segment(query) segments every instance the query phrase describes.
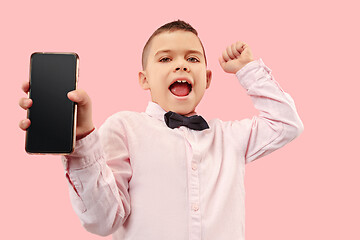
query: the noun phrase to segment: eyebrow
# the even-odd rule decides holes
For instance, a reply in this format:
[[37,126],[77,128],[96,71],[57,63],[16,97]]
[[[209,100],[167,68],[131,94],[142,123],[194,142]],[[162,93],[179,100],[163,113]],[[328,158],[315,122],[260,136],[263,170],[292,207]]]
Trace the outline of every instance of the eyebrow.
[[[160,50],[154,55],[156,56],[162,53],[171,53],[175,51],[170,50]],[[192,53],[198,54],[202,56],[204,55],[199,51],[195,50],[187,50],[186,52],[187,54]]]

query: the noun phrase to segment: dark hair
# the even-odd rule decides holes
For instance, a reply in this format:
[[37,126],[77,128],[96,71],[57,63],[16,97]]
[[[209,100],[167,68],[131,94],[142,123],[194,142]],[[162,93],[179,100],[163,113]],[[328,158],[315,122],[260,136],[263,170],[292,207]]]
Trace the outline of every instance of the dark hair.
[[205,64],[207,64],[205,53],[205,50],[196,30],[189,24],[181,20],[176,20],[178,21],[173,21],[165,24],[157,29],[150,37],[146,43],[143,49],[142,56],[142,65],[143,69],[145,69],[147,58],[147,57],[149,50],[149,45],[152,39],[156,36],[164,32],[172,32],[177,30],[181,30],[191,32],[195,34],[198,38],[202,47],[204,55],[205,60]]

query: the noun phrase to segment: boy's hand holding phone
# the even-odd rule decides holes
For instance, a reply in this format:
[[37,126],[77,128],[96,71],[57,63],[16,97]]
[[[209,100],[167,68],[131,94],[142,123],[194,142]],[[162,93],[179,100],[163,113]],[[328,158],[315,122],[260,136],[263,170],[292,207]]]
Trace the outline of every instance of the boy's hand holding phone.
[[87,93],[83,90],[82,89],[78,89],[68,93],[68,98],[72,101],[78,104],[77,115],[77,116],[76,139],[80,139],[85,136],[92,132],[95,127],[92,121],[92,107],[91,100]]
[[219,57],[219,62],[224,71],[228,73],[234,73],[234,74],[243,67],[250,62],[254,60],[252,54],[252,52],[248,45],[240,41],[239,41],[235,43],[225,49],[221,57]]
[[[78,139],[85,136],[91,132],[94,128],[92,120],[92,112],[91,99],[84,90],[78,89],[68,93],[68,98],[72,101],[78,104],[77,114],[77,118],[76,137]],[[19,104],[24,110],[28,110],[32,105],[32,101],[29,97],[24,97],[20,99]],[[25,119],[19,122],[19,127],[25,131],[31,124],[30,119]],[[22,90],[27,94],[29,91],[29,82],[27,81],[22,84]]]

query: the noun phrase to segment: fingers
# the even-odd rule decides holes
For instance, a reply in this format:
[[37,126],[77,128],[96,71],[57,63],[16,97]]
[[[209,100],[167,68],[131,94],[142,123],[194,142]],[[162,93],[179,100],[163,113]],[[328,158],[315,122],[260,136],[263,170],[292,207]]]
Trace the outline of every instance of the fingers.
[[237,51],[241,54],[243,51],[247,46],[247,44],[243,42],[239,41],[234,44],[236,49],[236,51]]
[[22,90],[26,93],[28,93],[30,86],[29,81],[25,81],[27,82],[23,82],[22,85]]
[[226,49],[224,52],[223,50],[222,57],[224,60],[226,62],[232,59],[230,57],[228,54]]
[[238,58],[247,46],[244,42],[239,41],[227,47],[226,50],[223,51],[222,56],[222,57],[225,61],[225,62]]
[[[25,110],[29,109],[32,105],[33,103],[31,99],[29,98],[24,97],[19,100],[19,106]],[[29,119],[25,119],[19,122],[19,127],[23,130],[25,131],[30,125],[31,123]],[[29,81],[24,81],[21,86],[22,90],[26,93],[30,92],[29,91],[30,86]]]
[[224,66],[226,62],[223,57],[222,55],[220,58],[219,56],[219,62],[221,66],[221,67],[225,67]]
[[235,44],[231,44],[233,45],[227,47],[226,50],[227,54],[230,58],[231,59],[235,59],[236,58],[234,54],[236,53],[233,53],[232,46]]
[[29,127],[31,123],[29,119],[25,119],[19,122],[19,127],[23,130],[25,131]]
[[26,110],[31,107],[33,102],[32,101],[30,98],[26,98],[24,97],[20,99],[19,102],[19,106],[25,110]]
[[241,51],[240,53],[236,48],[236,44],[232,44],[231,47],[231,49],[235,57],[236,58],[240,56],[241,55]]

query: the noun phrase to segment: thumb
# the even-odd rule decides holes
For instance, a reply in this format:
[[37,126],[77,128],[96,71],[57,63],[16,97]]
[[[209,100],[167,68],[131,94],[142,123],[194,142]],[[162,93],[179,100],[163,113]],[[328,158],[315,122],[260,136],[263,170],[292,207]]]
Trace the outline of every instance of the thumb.
[[85,91],[81,89],[77,89],[67,93],[68,98],[72,101],[78,103],[78,105],[83,106],[84,106],[90,103],[90,98]]

